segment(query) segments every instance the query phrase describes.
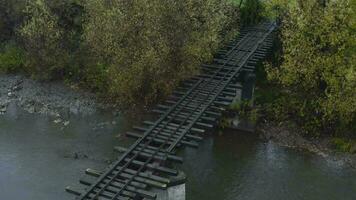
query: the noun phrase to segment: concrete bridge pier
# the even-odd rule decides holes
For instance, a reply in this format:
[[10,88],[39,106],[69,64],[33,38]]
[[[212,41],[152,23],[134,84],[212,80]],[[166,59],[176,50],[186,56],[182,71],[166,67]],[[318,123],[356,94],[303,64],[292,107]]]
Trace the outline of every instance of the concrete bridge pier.
[[[242,87],[241,92],[237,92],[235,99],[232,104],[236,103],[239,103],[243,101],[253,101],[255,90],[256,76],[253,70],[248,70],[250,71],[245,71],[245,72],[242,79]],[[236,115],[236,116],[227,119],[229,124],[228,127],[239,131],[254,132],[255,130],[255,122],[252,122],[247,119],[240,118],[240,117]]]
[[243,101],[252,101],[253,99],[254,94],[255,90],[256,76],[254,72],[246,72],[244,77],[242,90],[241,99]]
[[167,190],[163,190],[159,192],[158,193],[157,200],[186,200],[185,183],[182,184],[168,187]]
[[168,186],[166,190],[157,190],[154,192],[157,192],[157,199],[155,200],[186,200],[186,176],[184,172],[180,171],[179,172],[178,176],[171,178],[171,182]]

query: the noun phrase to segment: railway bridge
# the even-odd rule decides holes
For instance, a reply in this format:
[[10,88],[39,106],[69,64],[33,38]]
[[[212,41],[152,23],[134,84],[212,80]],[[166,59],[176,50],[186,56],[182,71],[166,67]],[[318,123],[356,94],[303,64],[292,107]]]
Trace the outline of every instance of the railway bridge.
[[182,83],[164,103],[156,106],[152,111],[159,114],[156,121],[143,121],[141,125],[133,127],[133,131],[125,134],[138,139],[129,148],[115,147],[116,150],[122,153],[117,160],[104,171],[99,171],[89,168],[85,172],[88,176],[81,178],[80,183],[85,185],[86,189],[82,190],[67,186],[66,191],[76,195],[76,199],[85,200],[147,200],[151,199],[174,200],[181,200],[185,199],[184,195],[185,187],[184,183],[186,178],[183,173],[176,167],[175,163],[182,163],[184,159],[177,154],[180,148],[189,147],[197,148],[203,138],[201,134],[214,127],[229,105],[233,102],[252,97],[254,86],[254,72],[256,64],[265,58],[273,46],[273,33],[276,28],[276,24],[267,22],[241,30],[240,35],[219,51],[212,63],[202,65],[202,73]]

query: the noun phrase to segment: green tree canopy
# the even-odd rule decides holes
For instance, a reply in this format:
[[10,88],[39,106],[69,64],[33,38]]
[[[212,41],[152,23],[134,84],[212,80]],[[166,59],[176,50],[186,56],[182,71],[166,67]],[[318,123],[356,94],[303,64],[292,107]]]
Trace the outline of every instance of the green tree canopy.
[[326,131],[343,130],[353,128],[356,122],[356,37],[355,33],[356,27],[356,12],[355,1],[347,0],[330,1],[306,0],[288,4],[283,1],[277,1],[286,7],[285,16],[282,25],[281,37],[283,45],[283,64],[277,69],[271,69],[270,74],[270,78],[277,81],[281,85],[286,88],[288,100],[284,101],[286,111],[297,118],[305,125],[310,133],[314,133],[320,128]]

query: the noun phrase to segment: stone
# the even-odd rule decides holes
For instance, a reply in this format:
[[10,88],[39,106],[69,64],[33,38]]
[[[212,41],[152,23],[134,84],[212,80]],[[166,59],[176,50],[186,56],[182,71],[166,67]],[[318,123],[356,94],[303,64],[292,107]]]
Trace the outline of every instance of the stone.
[[22,89],[22,87],[18,85],[15,86],[11,89],[14,91],[18,91]]
[[35,107],[34,106],[30,106],[27,110],[28,112],[32,114],[33,113],[35,112]]
[[7,107],[5,106],[0,106],[0,111],[1,113],[5,113],[7,111]]
[[156,192],[158,193],[157,200],[186,200],[186,196],[185,185],[184,183],[179,185],[169,187],[165,190],[160,190]]
[[70,122],[69,121],[65,121],[63,124],[64,126],[68,126]]
[[57,120],[52,121],[57,124],[62,122],[62,120],[60,119],[55,119]]
[[78,99],[75,103],[71,103],[70,107],[69,108],[70,113],[74,114],[76,114],[74,115],[79,114],[80,108],[80,102]]

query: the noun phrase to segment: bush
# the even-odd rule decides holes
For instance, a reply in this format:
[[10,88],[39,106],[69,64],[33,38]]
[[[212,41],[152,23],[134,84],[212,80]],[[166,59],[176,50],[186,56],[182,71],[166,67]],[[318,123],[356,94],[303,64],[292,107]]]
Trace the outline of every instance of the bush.
[[[167,95],[178,82],[199,72],[199,64],[212,59],[212,55],[221,43],[229,40],[237,33],[239,22],[239,9],[227,0],[184,0],[180,1],[166,0],[135,0],[131,1],[121,0],[116,1],[100,0],[85,1],[79,0],[33,0],[18,5],[26,5],[24,11],[17,14],[9,10],[5,16],[18,15],[24,20],[16,20],[21,25],[6,27],[13,32],[17,28],[17,38],[13,38],[24,50],[26,59],[22,66],[24,71],[36,78],[47,79],[63,78],[81,83],[86,87],[100,92],[120,102],[129,103],[138,102],[146,104]],[[17,5],[9,0],[5,0],[6,4],[0,3],[0,10],[8,10],[8,5]],[[0,21],[0,32],[2,29],[2,21]]]
[[345,152],[349,152],[354,153],[352,152],[351,151],[352,145],[353,145],[351,140],[347,140],[342,138],[333,138],[332,141],[331,141],[334,147],[337,151]]
[[58,24],[58,18],[53,14],[44,0],[38,0],[34,1],[29,1],[26,8],[26,12],[28,19],[20,29],[19,34],[22,40],[23,45],[27,55],[27,63],[24,70],[37,78],[44,79],[50,79],[54,77],[59,77],[63,75],[63,70],[68,61],[68,53],[63,47],[64,31]]
[[241,24],[244,25],[251,25],[259,23],[263,18],[263,15],[262,15],[264,8],[263,4],[261,0],[240,0],[243,2],[241,6]]
[[90,57],[95,58],[96,62],[90,66],[95,68],[99,65],[106,67],[101,68],[103,75],[108,77],[108,91],[111,96],[124,103],[141,102],[149,103],[160,97],[167,95],[176,84],[184,78],[191,76],[199,71],[199,64],[212,58],[212,54],[223,39],[222,33],[230,35],[236,32],[237,11],[228,3],[216,0],[181,1],[165,0],[154,0],[114,1],[95,0],[86,2],[84,7],[88,14],[85,21],[83,39],[85,48],[90,49]]
[[21,70],[24,64],[25,59],[24,58],[24,52],[19,48],[12,44],[7,44],[0,52],[0,73],[10,73],[15,72]]
[[355,20],[356,16],[355,11],[355,7],[351,5],[349,0],[334,1],[330,1],[324,5],[317,0],[309,0],[292,4],[288,7],[282,27],[283,64],[278,68],[271,68],[269,71],[269,78],[278,82],[283,88],[284,95],[278,100],[283,112],[295,119],[305,128],[306,133],[314,135],[321,131],[325,132],[334,133],[335,131],[340,133],[346,130],[355,129],[356,117],[356,59]]
[[21,0],[1,0],[0,3],[0,43],[4,43],[9,40],[14,40],[15,31],[21,24],[23,20],[23,14],[22,10],[24,9],[25,5],[25,1]]

